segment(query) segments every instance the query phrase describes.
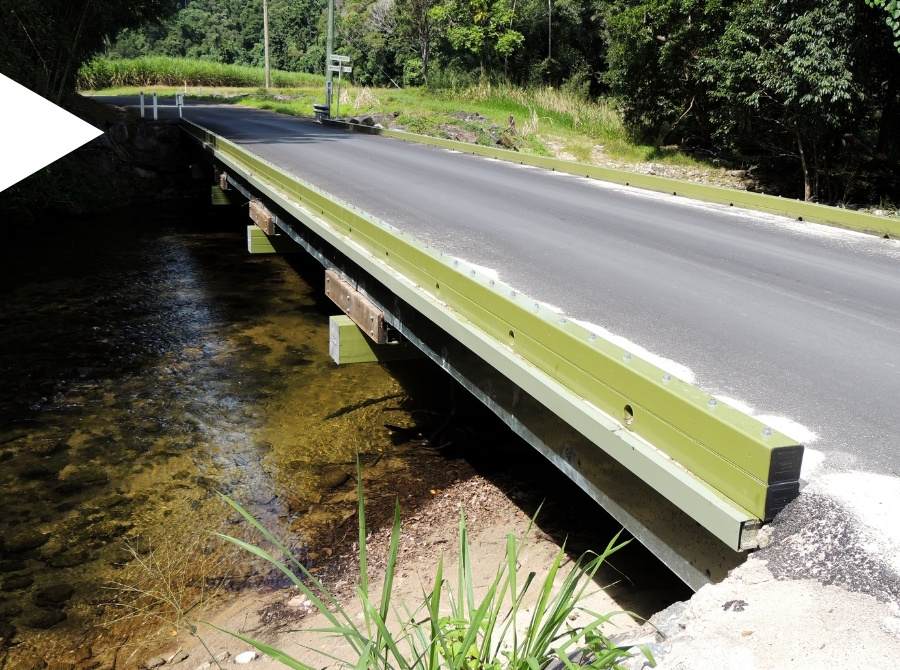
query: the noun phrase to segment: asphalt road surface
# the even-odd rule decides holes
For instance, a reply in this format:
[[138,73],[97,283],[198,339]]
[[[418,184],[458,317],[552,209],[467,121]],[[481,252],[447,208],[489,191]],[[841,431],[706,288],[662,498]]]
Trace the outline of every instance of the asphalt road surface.
[[598,325],[693,371],[694,383],[708,392],[745,402],[758,414],[786,417],[816,434],[811,441],[800,428],[793,434],[824,455],[829,469],[900,476],[900,242],[732,208],[705,204],[402,141],[329,128],[313,122],[235,106],[199,105],[186,107],[184,116],[230,139],[325,190],[461,259],[496,270],[502,281],[573,318]]

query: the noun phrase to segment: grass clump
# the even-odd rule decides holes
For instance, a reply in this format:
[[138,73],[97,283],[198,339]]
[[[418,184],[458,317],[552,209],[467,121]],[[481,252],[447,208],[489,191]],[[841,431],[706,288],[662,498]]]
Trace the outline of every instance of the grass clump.
[[[464,513],[460,517],[456,586],[451,588],[443,573],[443,556],[439,561],[433,585],[416,608],[393,600],[393,581],[396,573],[401,525],[399,502],[396,506],[383,586],[378,597],[371,593],[367,566],[365,509],[361,474],[358,485],[360,583],[356,590],[363,615],[361,620],[354,619],[292,553],[238,504],[223,495],[223,499],[237,511],[289,560],[288,566],[260,547],[226,535],[218,536],[267,561],[284,573],[327,620],[329,625],[312,631],[343,639],[345,651],[331,653],[312,647],[313,651],[347,668],[396,670],[540,670],[558,658],[571,670],[575,668],[568,656],[575,651],[589,649],[591,653],[579,667],[616,668],[618,662],[631,656],[630,651],[614,646],[599,629],[612,616],[592,613],[593,622],[581,628],[573,628],[568,622],[605,559],[626,543],[618,543],[618,534],[601,554],[586,554],[577,561],[554,594],[554,586],[565,552],[561,549],[540,583],[533,572],[520,581],[516,569],[525,541],[509,534],[506,544],[506,557],[486,593],[476,599],[472,571],[473,557],[470,550]],[[274,647],[247,636],[219,628],[293,669],[310,670],[314,668]],[[644,655],[653,663],[650,652],[643,648]],[[533,596],[526,610],[526,594]]]
[[[177,58],[158,56],[149,56],[135,59],[119,59],[115,60],[99,57],[84,64],[78,71],[77,85],[80,90],[96,90],[128,86],[261,87],[265,85],[264,68],[230,65],[197,59]],[[297,88],[324,85],[324,76],[275,70],[271,73],[273,86],[280,88]]]

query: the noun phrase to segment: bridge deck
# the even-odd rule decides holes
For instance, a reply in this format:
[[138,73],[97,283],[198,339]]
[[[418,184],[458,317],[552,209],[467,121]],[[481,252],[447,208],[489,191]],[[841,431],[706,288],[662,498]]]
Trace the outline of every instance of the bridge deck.
[[[672,368],[707,391],[748,402],[762,413],[791,417],[819,435],[815,446],[862,469],[899,472],[900,456],[893,448],[898,420],[892,408],[900,388],[900,247],[897,242],[716,206],[706,205],[427,147],[349,133],[253,110],[206,106],[186,109],[186,116],[294,174],[452,255],[497,271],[502,281],[573,318],[602,326],[686,367]],[[626,348],[646,357],[647,353],[624,342]]]

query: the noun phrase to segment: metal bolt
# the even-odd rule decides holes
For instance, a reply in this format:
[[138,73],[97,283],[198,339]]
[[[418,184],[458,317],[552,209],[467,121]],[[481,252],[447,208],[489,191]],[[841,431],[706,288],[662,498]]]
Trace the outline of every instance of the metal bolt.
[[767,437],[771,436],[772,432],[770,427],[767,426],[763,428],[762,434]]
[[538,303],[534,303],[534,306],[535,310],[540,310],[540,304]]
[[671,381],[671,375],[667,373],[665,373],[662,378],[665,382]]
[[476,273],[476,271],[471,269],[470,274],[474,276]]
[[559,321],[559,322],[561,325],[567,323],[567,319],[563,318],[562,317]]
[[597,338],[596,334],[591,334],[589,338],[590,341],[596,341],[597,339]]
[[717,404],[717,402],[715,398],[710,398],[708,402],[708,405],[712,407],[716,406]]
[[623,357],[624,360],[628,361],[632,359],[632,355],[630,353],[626,353]]
[[511,290],[509,295],[514,298],[516,297],[516,292]]
[[492,278],[490,281],[489,279],[489,284],[492,286],[496,285],[495,284],[495,282]]
[[458,260],[454,260],[454,265],[456,268],[459,264],[459,261]]

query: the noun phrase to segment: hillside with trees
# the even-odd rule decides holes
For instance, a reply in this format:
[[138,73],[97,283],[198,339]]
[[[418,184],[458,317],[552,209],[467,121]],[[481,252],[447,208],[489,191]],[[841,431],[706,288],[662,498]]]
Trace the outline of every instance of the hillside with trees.
[[[881,198],[898,192],[897,167],[900,149],[900,55],[896,0],[398,0],[336,0],[335,50],[352,57],[356,85],[383,86],[426,85],[435,89],[458,88],[489,79],[521,85],[562,87],[586,102],[598,95],[615,97],[632,138],[644,144],[666,145],[752,167],[774,183],[797,184],[787,195],[826,202]],[[151,54],[189,57],[246,65],[262,65],[262,0],[180,0],[178,12],[165,24],[124,31],[106,47],[110,57],[134,57]],[[272,66],[279,69],[322,73],[325,57],[325,0],[269,0]]]
[[[672,147],[755,173],[782,195],[834,203],[900,200],[900,0],[336,0],[335,51],[352,57],[354,85],[375,87],[425,86],[433,90],[456,90],[491,81],[532,88],[553,87],[588,105],[599,96],[615,100],[631,139],[642,144]],[[263,66],[263,0],[47,0],[0,0],[0,70],[53,100],[60,100],[72,89],[77,66],[97,53],[116,58],[163,55],[250,66]],[[322,74],[325,63],[326,0],[269,0],[271,63],[275,69]]]

